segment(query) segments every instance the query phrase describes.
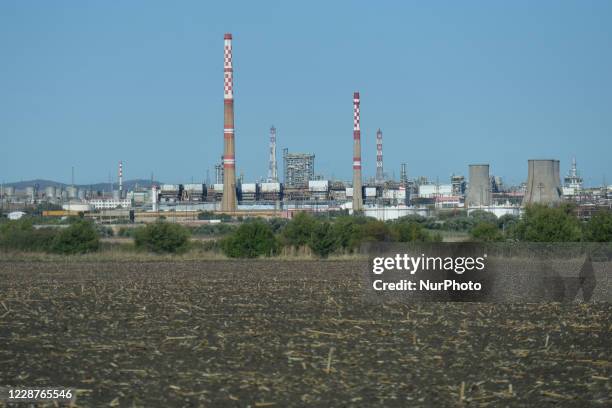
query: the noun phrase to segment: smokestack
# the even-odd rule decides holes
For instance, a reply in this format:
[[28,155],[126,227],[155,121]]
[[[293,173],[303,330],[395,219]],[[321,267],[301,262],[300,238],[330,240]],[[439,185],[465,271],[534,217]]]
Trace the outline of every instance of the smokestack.
[[121,160],[119,163],[118,177],[119,183],[119,198],[123,198],[123,165]]
[[561,187],[559,170],[560,160],[528,160],[528,174],[527,189],[523,201],[523,205],[535,204],[536,203],[548,205],[558,203],[561,199]]
[[377,150],[376,173],[376,184],[383,184],[384,182],[383,162],[382,145],[383,145],[382,138],[382,132],[379,128],[376,135],[377,146]]
[[273,125],[270,129],[270,144],[269,161],[268,178],[267,182],[278,182],[277,166],[276,157],[276,129]]
[[228,33],[224,35],[224,129],[223,184],[222,211],[232,212],[236,211],[236,188],[235,165],[234,115],[233,86],[232,40],[232,35]]
[[361,166],[361,150],[360,127],[360,97],[359,92],[354,92],[353,100],[354,110],[354,124],[353,137],[354,141],[353,160],[353,212],[363,210],[362,189]]
[[474,207],[489,206],[491,203],[491,183],[489,175],[489,164],[473,164],[469,166],[469,184],[468,191],[465,202],[467,208]]

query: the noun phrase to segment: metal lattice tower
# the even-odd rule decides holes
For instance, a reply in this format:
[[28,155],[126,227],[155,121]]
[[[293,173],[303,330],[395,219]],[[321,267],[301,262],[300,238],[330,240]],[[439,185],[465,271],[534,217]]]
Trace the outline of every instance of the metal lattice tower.
[[232,212],[236,211],[236,187],[235,164],[234,114],[233,83],[232,41],[232,35],[228,33],[224,35],[224,147],[223,166],[224,170],[223,179],[223,193],[221,209],[224,211]]
[[401,163],[400,180],[400,185],[404,187],[407,187],[408,183],[407,172],[406,167],[407,167],[406,163]]
[[269,163],[268,176],[267,181],[270,182],[274,182],[274,183],[278,182],[278,173],[276,157],[276,129],[273,125],[270,129]]
[[383,146],[382,137],[383,139],[382,132],[379,128],[376,135],[377,148],[376,175],[375,180],[376,184],[384,184],[383,161],[383,153],[382,148]]
[[354,142],[353,151],[353,211],[362,211],[363,207],[362,190],[361,161],[361,148],[360,125],[360,96],[359,92],[354,92],[353,100],[354,114],[354,119],[353,138]]

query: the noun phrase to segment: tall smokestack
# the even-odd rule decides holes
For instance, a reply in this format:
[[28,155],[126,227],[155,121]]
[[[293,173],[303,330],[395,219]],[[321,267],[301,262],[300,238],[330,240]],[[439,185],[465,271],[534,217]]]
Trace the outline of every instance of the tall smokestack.
[[234,115],[233,88],[232,38],[232,35],[228,33],[224,37],[224,147],[223,166],[224,170],[223,179],[223,184],[222,211],[232,212],[236,211],[236,188],[235,165]]
[[382,138],[382,132],[379,128],[376,135],[377,148],[376,175],[375,180],[376,184],[383,184],[384,182],[383,162],[382,145],[383,145]]
[[122,198],[123,198],[123,164],[121,160],[119,163],[118,177],[119,183],[119,197]]
[[276,129],[273,125],[270,130],[270,144],[269,161],[268,178],[267,182],[278,182],[277,166],[276,155]]
[[353,137],[354,141],[353,162],[353,211],[363,211],[362,189],[361,166],[361,150],[360,127],[360,97],[359,92],[354,92],[353,102],[354,108],[354,124]]

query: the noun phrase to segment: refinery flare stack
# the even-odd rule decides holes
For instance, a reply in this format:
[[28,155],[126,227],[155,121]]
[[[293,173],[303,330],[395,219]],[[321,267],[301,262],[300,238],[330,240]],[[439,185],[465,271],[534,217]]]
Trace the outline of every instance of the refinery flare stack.
[[353,210],[354,212],[363,210],[362,190],[361,165],[361,148],[360,125],[360,97],[359,92],[354,92],[353,100],[354,114],[354,120],[353,139],[354,143],[353,156]]
[[236,211],[236,188],[235,165],[234,114],[233,87],[232,39],[232,35],[228,33],[224,35],[224,143],[223,166],[223,192],[221,210],[228,212],[232,212]]

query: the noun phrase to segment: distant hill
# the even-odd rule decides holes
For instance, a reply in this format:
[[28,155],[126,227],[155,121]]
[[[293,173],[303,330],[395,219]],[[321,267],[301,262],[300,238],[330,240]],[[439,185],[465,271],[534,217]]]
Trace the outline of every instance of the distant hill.
[[[27,187],[38,185],[39,191],[49,186],[53,186],[59,188],[65,188],[70,184],[41,179],[36,179],[34,180],[21,181],[19,182],[6,183],[3,185],[13,187],[17,190],[23,190]],[[151,188],[151,180],[145,179],[135,179],[133,180],[125,180],[123,183],[125,190],[132,190],[137,186],[140,188]],[[96,191],[109,191],[109,183],[96,183],[94,184],[76,184],[77,188]],[[113,189],[117,189],[119,184],[115,183],[113,185]],[[161,184],[160,180],[152,182],[157,185]]]

